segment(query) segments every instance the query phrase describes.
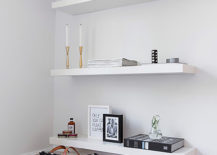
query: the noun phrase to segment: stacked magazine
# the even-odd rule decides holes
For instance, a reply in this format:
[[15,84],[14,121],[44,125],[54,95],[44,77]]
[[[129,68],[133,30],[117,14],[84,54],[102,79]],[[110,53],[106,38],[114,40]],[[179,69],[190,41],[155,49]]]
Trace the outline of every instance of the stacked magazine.
[[105,60],[88,60],[88,68],[102,68],[115,67],[130,66],[137,66],[138,64],[138,62],[134,60],[130,60],[123,58],[121,59]]

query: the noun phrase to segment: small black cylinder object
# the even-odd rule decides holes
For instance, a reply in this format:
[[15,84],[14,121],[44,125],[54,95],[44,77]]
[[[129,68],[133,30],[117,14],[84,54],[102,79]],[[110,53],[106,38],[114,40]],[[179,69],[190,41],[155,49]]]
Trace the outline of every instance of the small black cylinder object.
[[158,51],[156,50],[152,50],[152,63],[158,63]]

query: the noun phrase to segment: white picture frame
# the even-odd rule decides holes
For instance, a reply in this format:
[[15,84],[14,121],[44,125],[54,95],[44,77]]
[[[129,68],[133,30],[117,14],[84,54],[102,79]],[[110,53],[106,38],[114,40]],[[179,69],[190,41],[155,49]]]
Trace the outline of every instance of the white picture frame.
[[107,105],[89,105],[88,108],[88,138],[95,139],[103,140],[103,114],[111,114],[112,112],[111,107]]

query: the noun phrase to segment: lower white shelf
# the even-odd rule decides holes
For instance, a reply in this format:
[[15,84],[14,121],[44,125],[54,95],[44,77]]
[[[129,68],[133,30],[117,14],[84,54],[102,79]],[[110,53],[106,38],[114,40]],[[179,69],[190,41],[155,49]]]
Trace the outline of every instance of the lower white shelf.
[[149,64],[141,66],[123,67],[102,68],[85,68],[79,69],[81,68],[71,69],[63,69],[51,70],[51,75],[54,76],[78,76],[97,75],[130,75],[149,74],[193,74],[196,72],[196,68],[192,66],[185,64],[177,64],[173,63],[175,64]]
[[[137,149],[129,148],[124,147],[123,144],[119,144],[106,142],[100,141],[102,140],[89,139],[85,137],[71,138],[72,139],[63,138],[51,137],[50,140],[50,144],[57,145],[72,146],[76,148],[83,149],[91,150],[109,153],[125,155],[168,155],[172,153],[166,153],[153,151]],[[171,154],[174,155],[196,155],[196,149],[194,148],[189,147],[185,147]]]

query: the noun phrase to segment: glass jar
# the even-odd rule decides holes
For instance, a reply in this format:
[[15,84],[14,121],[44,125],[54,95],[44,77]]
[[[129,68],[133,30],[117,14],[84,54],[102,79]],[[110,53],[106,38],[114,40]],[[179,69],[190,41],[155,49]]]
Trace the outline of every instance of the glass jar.
[[160,129],[159,128],[160,116],[159,115],[155,115],[154,117],[153,115],[152,121],[152,125],[151,130],[149,134],[149,138],[152,139],[161,139],[162,137],[162,133]]

